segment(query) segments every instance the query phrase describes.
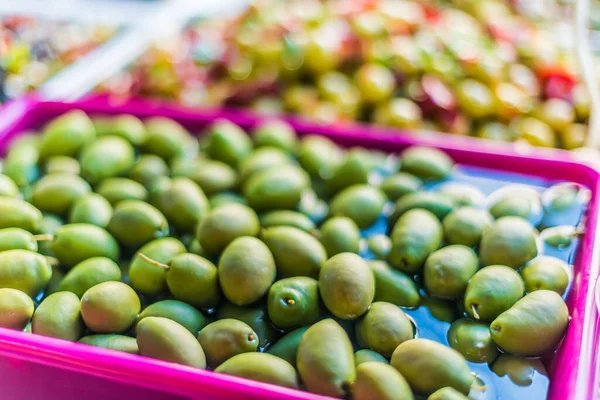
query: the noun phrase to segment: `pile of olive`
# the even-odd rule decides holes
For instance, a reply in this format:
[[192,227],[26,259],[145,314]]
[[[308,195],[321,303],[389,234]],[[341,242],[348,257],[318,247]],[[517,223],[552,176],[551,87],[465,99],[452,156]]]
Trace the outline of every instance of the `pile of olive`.
[[[515,187],[487,198],[473,186],[449,181],[424,191],[432,182],[447,179],[454,169],[453,161],[442,151],[423,147],[408,148],[397,157],[361,148],[342,149],[326,138],[310,134],[300,139],[286,122],[265,120],[249,137],[239,126],[222,119],[211,124],[198,142],[176,121],[157,117],[142,121],[131,115],[90,119],[84,112],[72,111],[46,124],[41,135],[23,135],[12,144],[3,162],[0,178],[0,326],[131,353],[340,398],[369,399],[411,399],[416,395],[436,399],[462,399],[477,384],[467,361],[488,363],[495,372],[505,375],[508,364],[552,353],[565,333],[570,315],[562,297],[569,285],[569,267],[556,257],[538,257],[540,216],[567,211],[581,198],[578,186],[564,183],[548,189],[543,195]],[[427,298],[453,301],[462,312],[448,332],[448,346],[418,337],[418,325],[403,311],[418,308]],[[544,240],[556,247],[568,246],[578,231],[553,227]],[[388,234],[368,234],[373,225],[388,223]]]
[[[290,112],[329,122],[358,120],[405,129],[423,129],[508,142],[517,141],[535,146],[575,149],[584,146],[590,110],[589,94],[578,78],[578,67],[574,55],[559,46],[554,22],[538,26],[520,15],[509,2],[501,0],[408,1],[390,0],[347,1],[331,0],[305,0],[298,2],[268,0],[254,3],[242,16],[226,22],[204,21],[182,37],[174,55],[160,45],[143,57],[131,72],[132,78],[115,82],[134,82],[138,94],[173,98],[184,103],[247,106],[270,113]],[[187,58],[181,56],[182,48],[188,49]]]

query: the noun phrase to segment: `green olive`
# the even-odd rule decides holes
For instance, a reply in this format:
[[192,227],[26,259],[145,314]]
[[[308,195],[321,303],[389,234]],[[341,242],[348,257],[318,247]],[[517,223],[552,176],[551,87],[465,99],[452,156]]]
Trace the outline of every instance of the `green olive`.
[[0,289],[0,327],[17,330],[23,330],[30,320],[34,312],[34,303],[30,296],[20,290],[4,287]]
[[125,284],[120,282],[104,282],[94,286],[86,291],[81,298],[81,315],[86,326],[91,330],[98,333],[118,333],[127,331],[134,323],[141,309],[140,301],[138,296],[132,288]]
[[62,174],[57,174],[47,175],[43,177],[33,185],[33,190],[31,200],[32,204],[42,211],[59,215],[63,215],[68,213],[73,204],[80,198],[91,192],[91,188],[89,184],[79,176],[70,174]]
[[19,249],[0,252],[0,288],[7,288],[18,289],[33,298],[43,289],[47,286],[52,275],[52,268],[47,258],[32,251]]

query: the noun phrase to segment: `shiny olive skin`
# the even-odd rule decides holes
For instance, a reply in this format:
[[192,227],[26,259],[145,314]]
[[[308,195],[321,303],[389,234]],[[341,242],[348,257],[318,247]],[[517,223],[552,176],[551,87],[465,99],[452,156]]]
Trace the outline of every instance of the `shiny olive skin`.
[[370,236],[367,240],[367,244],[368,248],[375,257],[376,259],[383,260],[387,259],[387,257],[391,249],[391,240],[387,235],[383,234],[375,234],[377,235]]
[[261,171],[253,175],[247,180],[243,186],[243,194],[250,206],[256,210],[261,211],[280,209],[294,209],[300,201],[303,191],[308,188],[310,183],[309,176],[301,169],[292,165],[288,165],[272,169]]
[[66,156],[54,156],[49,158],[44,167],[45,172],[49,175],[56,174],[66,174],[79,175],[81,172],[81,166],[75,158]]
[[188,331],[185,327],[170,319],[159,317],[146,317],[140,321],[136,327],[137,341],[139,350],[139,354],[153,358],[202,369],[206,369],[206,356],[200,344],[194,335]]
[[517,301],[523,297],[525,291],[525,287],[521,278],[517,272],[508,267],[500,265],[495,265],[483,268],[474,274],[467,286],[464,299],[464,306],[466,311],[469,315],[477,320],[492,321],[499,315],[514,305]]
[[206,159],[186,160],[175,160],[171,166],[171,173],[172,177],[186,177],[194,181],[204,192],[208,196],[234,189],[238,183],[238,176],[235,169],[228,164],[218,161]]
[[478,269],[479,265],[479,261],[476,254],[471,248],[461,245],[451,245],[445,247],[430,254],[426,261],[424,266],[423,277],[426,290],[432,296],[444,298],[457,298],[463,295],[467,287],[468,282]]
[[74,156],[87,144],[93,141],[96,136],[96,130],[91,120],[83,111],[77,110],[73,110],[54,119],[44,128],[39,149],[40,158],[44,159],[56,155]]
[[431,212],[421,209],[415,209],[406,212],[400,217],[394,226],[391,236],[392,243],[392,247],[388,256],[388,262],[394,267],[406,273],[415,273],[421,268],[429,254],[440,247],[442,240],[442,227],[439,221]]
[[276,210],[265,213],[260,216],[260,223],[263,228],[268,228],[278,226],[288,226],[300,229],[308,233],[312,233],[316,228],[315,224],[305,215],[299,212],[287,210]]
[[65,174],[57,174],[47,175],[43,177],[33,185],[33,190],[31,200],[32,204],[42,211],[59,215],[65,215],[76,201],[90,192],[91,188],[87,182],[77,175]]
[[465,395],[469,392],[473,377],[465,359],[456,351],[439,343],[426,339],[413,339],[401,343],[394,352],[391,359],[391,365],[403,375],[415,393],[427,396],[444,387],[452,387]]
[[262,171],[281,167],[292,164],[292,160],[286,152],[277,148],[269,147],[262,147],[264,148],[257,149],[241,162],[239,166],[240,181],[244,182],[252,176]]
[[2,173],[14,181],[17,186],[21,188],[25,187],[29,185],[38,178],[40,174],[40,170],[38,166],[39,156],[39,149],[38,147],[40,136],[35,134],[24,134],[12,143],[2,163]]
[[89,224],[69,224],[61,227],[56,230],[51,246],[52,251],[61,264],[67,267],[71,267],[86,259],[100,256],[109,258],[115,261],[119,259],[120,250],[117,242],[111,234],[102,228]]
[[86,326],[91,330],[98,333],[119,333],[127,331],[135,322],[138,315],[141,309],[140,299],[133,289],[124,283],[123,282],[104,282],[94,286],[86,291],[81,298],[81,315]]
[[560,131],[569,127],[569,125],[573,123],[575,119],[575,111],[571,103],[565,100],[557,98],[551,98],[542,104],[537,113],[539,118],[555,131]]
[[108,225],[107,229],[119,242],[125,246],[133,248],[137,248],[151,241],[169,235],[169,229],[168,223],[165,217],[158,209],[147,203],[136,200],[126,200],[119,203],[115,208],[114,213]]
[[451,387],[445,387],[438,390],[429,396],[426,400],[468,400],[469,398],[460,392]]
[[379,362],[367,362],[361,364],[356,367],[356,380],[353,386],[353,399],[360,400],[391,400],[399,398],[409,400],[414,399],[411,389],[405,378],[393,367],[387,364]]
[[540,358],[528,358],[521,356],[506,354],[501,354],[492,366],[492,371],[501,377],[508,376],[512,383],[522,387],[530,386],[534,381],[537,374],[541,375],[547,378],[548,374],[544,365]]
[[25,250],[29,250],[34,252],[38,252],[38,245],[35,236],[25,230],[18,228],[5,228],[0,230],[0,252],[8,250],[20,249]]
[[84,148],[80,155],[81,171],[81,175],[88,182],[93,185],[108,177],[121,176],[127,174],[133,166],[135,156],[133,146],[126,140],[117,136],[104,136]]
[[215,209],[223,205],[234,203],[237,204],[247,205],[246,200],[240,195],[236,193],[230,192],[223,192],[221,193],[214,194],[208,198],[211,209]]
[[349,393],[351,384],[355,381],[356,373],[352,345],[346,333],[341,326],[331,319],[325,319],[311,326],[303,335],[297,350],[297,368],[302,381],[310,392],[344,399]]
[[136,146],[142,145],[147,139],[147,134],[145,125],[140,119],[135,116],[127,114],[123,114],[104,118],[102,117],[93,118],[92,120],[96,128],[98,136],[114,135],[125,139],[133,145]]
[[537,255],[537,247],[536,242],[538,234],[536,230],[523,218],[509,216],[503,217],[495,221],[490,228],[483,233],[479,251],[481,264],[485,266],[497,264],[509,266],[516,269],[525,264]]
[[131,337],[117,334],[95,334],[91,335],[85,336],[77,341],[80,343],[112,350],[119,351],[131,354],[138,354],[139,351],[136,339]]
[[286,361],[270,354],[254,352],[237,354],[226,361],[214,370],[216,372],[236,376],[262,382],[291,388],[298,389],[300,384],[298,378],[296,370]]
[[[455,304],[448,301],[433,297],[427,296],[422,296],[420,300],[420,306],[425,308],[430,315],[434,318],[440,321],[451,323],[457,319],[457,308]],[[463,310],[459,310],[459,312]]]
[[[554,350],[563,337],[569,321],[569,311],[562,298],[555,292],[547,290],[538,290],[528,294],[517,302],[509,309],[501,314],[491,323],[490,328],[492,339],[501,349],[515,355],[532,356],[541,356]],[[540,336],[540,332],[545,333]]]
[[235,167],[244,159],[249,156],[252,150],[252,142],[246,133],[238,126],[231,122],[224,120],[219,120],[211,125],[208,130],[209,137],[207,151],[211,158],[225,163]]
[[209,254],[218,254],[236,238],[244,236],[257,236],[260,229],[260,223],[257,215],[255,211],[249,207],[239,204],[227,204],[212,210],[200,223],[198,227],[197,234],[200,244]]
[[166,161],[171,160],[176,157],[184,157],[197,149],[197,142],[191,137],[186,129],[177,122],[171,119],[162,117],[152,117],[145,121],[147,134],[147,138],[141,147],[142,152],[158,155]]
[[76,341],[81,337],[84,327],[81,315],[81,305],[78,296],[70,292],[56,292],[45,298],[38,307],[33,315],[32,324],[32,333],[61,339],[71,341]]
[[31,232],[38,232],[43,217],[41,212],[33,205],[20,199],[8,197],[0,197],[0,229],[5,228],[19,228]]
[[48,260],[43,256],[37,253],[27,250],[16,249],[0,252],[0,288],[7,288],[18,289],[33,298],[43,289],[46,287],[52,275],[52,268]]
[[550,187],[543,192],[542,197],[544,208],[547,213],[557,214],[568,210],[572,207],[581,202],[581,196],[582,188],[576,184],[570,183],[562,183],[560,184],[556,184]]
[[211,323],[204,327],[200,332],[198,336],[198,340],[205,351],[208,367],[215,368],[235,355],[249,352],[256,352],[259,340],[257,335],[250,326],[241,321],[234,319],[222,319]]
[[297,348],[304,333],[308,330],[309,326],[296,329],[288,333],[282,337],[276,342],[268,348],[267,353],[271,354],[283,359],[288,362],[293,366],[296,367]]
[[90,193],[76,200],[69,213],[69,223],[85,223],[95,225],[103,228],[107,227],[113,214],[113,208],[109,202],[102,196],[95,193]]
[[419,178],[411,174],[404,172],[400,172],[396,174],[388,177],[381,182],[381,189],[391,201],[395,201],[408,194],[416,192],[422,187],[423,181]]
[[195,232],[200,219],[209,213],[209,205],[208,200],[204,193],[197,184],[188,178],[181,177],[170,180],[164,180],[160,183],[156,183],[155,188],[151,191],[150,198],[150,202],[162,213],[178,232]]
[[395,87],[395,79],[392,72],[385,67],[377,64],[365,64],[358,69],[355,78],[356,84],[360,91],[363,100],[369,103],[377,103],[390,97]]
[[74,266],[63,278],[57,288],[60,291],[68,291],[73,293],[80,297],[90,288],[100,283],[110,281],[121,281],[121,271],[118,265],[111,259],[104,257],[93,257],[85,260]]
[[446,178],[450,173],[453,167],[453,162],[451,158],[443,152],[435,148],[415,146],[404,150],[401,154],[401,171],[409,173],[419,178],[427,180],[438,180]]
[[540,196],[536,191],[530,188],[526,188],[516,185],[514,186],[508,186],[500,189],[490,195],[488,207],[491,215],[497,219],[506,216],[511,216],[520,217],[528,221],[533,225],[538,225],[543,215],[543,211]]
[[256,147],[260,147],[269,146],[279,148],[290,153],[294,153],[298,145],[298,141],[294,130],[290,125],[283,121],[274,119],[263,122],[254,129],[253,134],[253,139]]
[[442,222],[444,238],[448,244],[458,244],[473,247],[478,246],[481,240],[482,235],[485,229],[492,225],[493,219],[487,211],[478,209],[471,207],[461,207],[453,211],[444,218]]
[[[158,263],[166,264],[179,254],[186,253],[187,249],[180,241],[174,238],[169,237],[153,240],[142,247],[131,261],[129,272],[129,277],[131,282],[131,286],[137,291],[143,294],[157,294],[163,292],[167,289],[166,276],[166,272],[164,268],[155,264]],[[137,255],[142,254],[154,262],[152,262]]]
[[443,220],[448,214],[452,212],[456,205],[452,199],[440,193],[434,192],[416,192],[405,195],[395,203],[395,208],[393,213],[388,220],[389,227],[393,227],[399,217],[408,211],[414,209],[423,209],[429,211],[435,215],[438,219]]
[[357,225],[352,219],[345,217],[334,217],[329,219],[321,226],[319,239],[324,246],[329,257],[333,256],[340,253],[347,252],[359,254],[360,246],[360,231]]
[[498,357],[499,353],[495,344],[492,340],[488,324],[481,323],[467,318],[462,318],[453,322],[448,332],[447,337],[449,345],[463,355],[469,362],[486,362],[490,364]]
[[556,135],[548,124],[538,119],[531,117],[524,117],[513,122],[513,130],[515,130],[518,137],[530,145],[544,147],[555,147],[556,143]]
[[325,305],[336,317],[347,320],[356,319],[365,313],[373,300],[375,292],[375,281],[373,273],[367,263],[358,255],[351,253],[341,253],[332,257],[323,264],[319,274],[319,288],[322,300]]
[[0,174],[0,196],[11,197],[19,197],[20,194],[18,186],[16,184],[9,176]]
[[565,293],[569,283],[569,266],[563,261],[557,258],[546,256],[538,256],[521,269],[520,273],[522,278],[525,283],[525,288],[528,293],[532,292],[536,290],[552,290],[562,296]]
[[23,330],[30,320],[34,312],[34,303],[30,296],[20,290],[4,287],[0,288],[0,327],[17,330]]
[[465,183],[449,181],[436,186],[435,191],[444,195],[452,199],[457,207],[469,207],[480,208],[483,204],[485,200],[485,195],[474,185]]
[[414,280],[409,276],[392,268],[385,261],[377,260],[367,261],[375,278],[375,295],[374,300],[391,303],[401,307],[414,308],[418,306],[420,301],[419,290]]
[[[225,297],[234,304],[240,306],[252,304],[266,294],[276,277],[276,268],[273,256],[269,249],[263,242],[256,238],[247,236],[234,239],[224,250],[219,261],[218,269],[219,281]],[[246,257],[252,253],[252,257]]]
[[475,80],[467,79],[458,84],[456,92],[458,102],[464,112],[473,119],[483,119],[491,116],[494,114],[496,107],[496,100],[492,91],[485,85]]
[[134,200],[147,201],[149,194],[147,189],[139,183],[133,180],[125,178],[108,178],[100,183],[96,188],[96,193],[108,200],[113,207],[123,200]]
[[195,254],[183,253],[175,256],[169,261],[166,276],[166,282],[170,292],[177,299],[202,309],[209,309],[218,305],[221,298],[221,289],[219,285],[217,268],[213,263],[206,259]]
[[321,136],[311,135],[303,138],[301,142],[298,157],[300,164],[311,176],[318,177],[326,177],[331,175],[336,166],[342,162],[342,153],[340,148],[330,140]]
[[344,216],[350,218],[357,224],[360,229],[365,229],[374,224],[381,214],[386,200],[385,194],[380,190],[374,187],[367,185],[358,184],[347,187],[340,192],[331,200],[330,207],[330,216]]
[[398,307],[390,303],[380,302],[374,302],[370,307],[366,314],[356,323],[356,336],[358,344],[363,348],[371,349],[386,357],[390,357],[398,345],[403,342],[413,338],[413,327],[411,322],[404,312]]
[[279,280],[270,287],[268,293],[267,303],[269,318],[274,325],[279,329],[288,330],[311,324],[315,322],[320,316],[319,293],[318,281],[309,277],[293,277]]
[[169,176],[170,170],[165,161],[161,157],[151,154],[144,154],[137,160],[128,173],[128,178],[141,184],[147,189],[150,189],[152,186],[159,178]]
[[420,127],[422,123],[422,112],[419,106],[414,102],[409,99],[401,98],[392,98],[388,103],[384,103],[376,107],[373,117],[374,122],[384,125],[398,128],[409,129],[415,129]]
[[226,302],[217,309],[217,319],[233,318],[242,321],[251,327],[253,331],[257,333],[259,338],[259,347],[262,349],[269,346],[274,341],[278,334],[270,322],[268,316],[266,306],[260,303],[258,305],[248,306],[236,306],[228,302]]
[[160,317],[170,319],[180,324],[193,334],[195,335],[209,323],[209,320],[199,311],[192,306],[183,302],[175,300],[163,300],[154,303],[145,308],[138,316],[136,324],[139,324],[140,321],[147,317]]
[[555,248],[561,249],[570,246],[573,242],[581,233],[576,227],[568,226],[556,226],[558,227],[547,228],[542,231],[540,235],[545,244]]
[[369,362],[378,362],[386,364],[390,364],[388,360],[380,354],[372,350],[366,349],[362,349],[355,352],[354,354],[355,364],[357,368],[361,364]]
[[325,247],[313,236],[305,232],[295,228],[286,226],[279,226],[266,229],[261,233],[261,238],[271,251],[276,262],[278,274],[285,277],[294,276],[307,276],[315,278],[318,276],[321,266],[327,259],[327,253]]
[[334,168],[332,175],[325,180],[324,184],[327,189],[328,193],[336,193],[349,186],[357,184],[364,184],[368,183],[368,179],[371,167],[361,158],[360,152],[351,150],[343,162]]

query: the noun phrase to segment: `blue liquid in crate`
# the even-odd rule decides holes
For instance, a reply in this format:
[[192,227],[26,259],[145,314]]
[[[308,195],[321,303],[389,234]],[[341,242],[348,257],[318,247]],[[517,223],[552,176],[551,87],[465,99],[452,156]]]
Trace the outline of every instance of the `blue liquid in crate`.
[[[546,399],[550,382],[548,376],[531,368],[527,382],[516,384],[508,375],[498,376],[487,363],[476,363],[468,362],[470,369],[477,378],[477,390],[471,389],[470,398],[476,400]],[[501,188],[516,184],[525,185],[541,194],[549,187],[560,182],[552,182],[526,175],[496,171],[483,168],[467,166],[458,166],[449,180],[428,184],[424,190],[436,190],[437,186],[451,182],[463,183],[475,186],[486,196]],[[406,314],[416,323],[416,337],[433,340],[448,346],[447,334],[453,320],[463,317],[463,310],[459,310],[455,302],[427,298],[425,291],[421,288],[422,304],[416,309],[405,309]],[[539,228],[563,225],[578,226],[584,214],[588,198],[584,195],[581,200],[565,210],[551,215],[544,214],[540,219]],[[574,261],[579,241],[575,238],[570,245],[562,248],[552,247],[540,239],[539,254],[556,257],[571,265]],[[367,238],[377,234],[385,234],[387,227],[387,217],[382,217],[372,226],[362,232],[362,237]],[[368,260],[376,258],[366,246],[362,246],[361,255]],[[564,296],[568,296],[570,286]],[[574,276],[570,270],[569,277]]]

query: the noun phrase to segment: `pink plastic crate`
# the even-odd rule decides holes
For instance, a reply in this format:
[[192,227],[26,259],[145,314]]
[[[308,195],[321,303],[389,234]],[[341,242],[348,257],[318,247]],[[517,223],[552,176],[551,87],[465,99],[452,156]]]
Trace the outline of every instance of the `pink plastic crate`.
[[[89,400],[120,399],[172,400],[195,399],[223,400],[240,399],[323,399],[323,397],[304,392],[259,383],[146,358],[4,329],[0,329],[0,398],[14,400],[56,400],[85,398]],[[599,315],[594,302],[594,289],[599,273],[599,249],[595,242],[598,230],[600,175],[597,171],[576,161],[566,152],[554,150],[529,150],[519,153],[514,146],[437,134],[393,134],[388,130],[359,125],[325,126],[290,117],[289,121],[299,133],[316,133],[326,136],[344,146],[361,146],[395,153],[408,146],[417,144],[434,146],[444,150],[460,164],[518,173],[553,181],[565,180],[582,184],[591,190],[592,198],[587,212],[586,233],[580,242],[575,261],[574,280],[567,302],[571,317],[568,331],[549,368],[551,380],[548,400],[593,400],[597,371],[597,349],[600,333]],[[95,97],[72,103],[44,102],[29,98],[8,103],[0,112],[0,154],[4,152],[12,139],[27,130],[39,128],[48,120],[72,109],[80,109],[91,114],[112,114],[129,113],[143,118],[158,115],[174,118],[195,133],[217,118],[229,119],[245,128],[251,128],[264,118],[247,112],[228,110],[192,110],[173,105],[142,100],[115,103],[106,97]]]

